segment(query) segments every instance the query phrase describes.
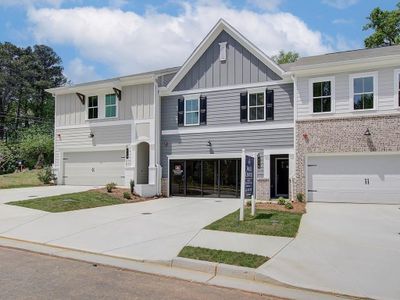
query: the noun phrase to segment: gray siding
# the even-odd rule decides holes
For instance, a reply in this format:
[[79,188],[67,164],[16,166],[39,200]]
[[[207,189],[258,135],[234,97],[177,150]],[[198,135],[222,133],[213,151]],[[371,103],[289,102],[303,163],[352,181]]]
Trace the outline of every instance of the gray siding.
[[[281,78],[227,33],[224,30],[215,40],[176,87],[174,91],[188,90],[201,88],[205,88],[243,84],[261,82],[272,80],[279,80]],[[227,41],[227,58],[225,62],[221,62],[219,59],[220,48],[219,43]]]
[[[167,155],[211,154],[230,153],[240,153],[244,147],[247,151],[262,153],[265,148],[278,147],[293,147],[293,129],[288,129],[255,130],[231,132],[201,133],[195,134],[169,135],[163,135],[161,139],[161,162],[163,169],[163,177],[167,178],[169,168]],[[206,145],[209,139],[213,145],[211,149]],[[258,170],[258,176],[262,176],[263,172],[262,168]]]
[[[233,126],[238,125],[245,126],[248,124],[240,122],[240,93],[246,90],[242,89],[234,89],[226,91],[220,91],[208,92],[201,94],[207,96],[207,123],[206,127],[229,126]],[[269,86],[268,89],[273,89],[275,97],[275,108],[274,110],[275,120],[271,122],[289,122],[293,121],[293,86],[292,82],[287,84]],[[168,96],[162,98],[161,103],[162,117],[161,122],[162,130],[166,130],[177,129],[177,99],[181,96]]]
[[[91,120],[90,123],[95,122],[103,122],[119,120],[130,120],[133,118],[137,120],[153,118],[154,112],[154,86],[153,82],[148,84],[145,84],[126,86],[122,88],[122,100],[118,101],[118,113],[117,117],[108,119],[102,118],[104,114],[105,99],[104,94],[114,93],[111,89],[108,91],[94,92],[85,95],[98,95],[99,103],[99,119]],[[56,96],[56,126],[64,126],[79,125],[89,123],[89,121],[85,120],[85,105],[82,104],[74,92],[70,94],[60,95]]]

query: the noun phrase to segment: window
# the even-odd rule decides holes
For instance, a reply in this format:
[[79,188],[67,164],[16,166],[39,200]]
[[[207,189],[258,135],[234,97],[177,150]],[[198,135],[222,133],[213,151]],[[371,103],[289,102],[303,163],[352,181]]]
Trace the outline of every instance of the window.
[[353,99],[353,110],[365,110],[374,108],[374,76],[367,76],[363,77],[352,77]]
[[332,100],[332,85],[331,81],[320,81],[318,82],[313,82],[312,84],[313,102],[313,113],[331,112]]
[[185,120],[184,119],[185,126],[199,125],[199,98],[188,98],[190,99],[185,99],[185,112],[184,116]]
[[97,119],[98,117],[98,97],[96,96],[89,96],[88,99],[88,119]]
[[116,95],[114,94],[108,94],[106,95],[105,96],[105,116],[106,118],[115,117],[117,116],[117,110]]
[[395,73],[395,105],[396,107],[400,107],[400,70],[396,70]]
[[248,118],[249,122],[254,121],[265,121],[265,91],[260,92],[250,93],[248,95]]

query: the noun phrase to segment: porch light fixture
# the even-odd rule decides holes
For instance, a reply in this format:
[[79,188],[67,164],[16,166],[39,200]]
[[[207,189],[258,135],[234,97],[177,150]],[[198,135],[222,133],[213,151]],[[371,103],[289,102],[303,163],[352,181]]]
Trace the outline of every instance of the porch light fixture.
[[371,136],[371,131],[370,133],[369,128],[367,128],[364,134],[364,136]]
[[207,142],[207,146],[210,147],[212,146],[212,144],[210,140]]
[[89,138],[94,138],[94,134],[95,133],[91,132],[90,131]]

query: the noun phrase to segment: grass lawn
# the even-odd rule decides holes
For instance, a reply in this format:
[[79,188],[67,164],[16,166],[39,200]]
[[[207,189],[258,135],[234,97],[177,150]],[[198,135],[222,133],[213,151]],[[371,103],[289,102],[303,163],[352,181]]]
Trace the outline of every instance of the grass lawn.
[[253,218],[250,213],[250,208],[245,208],[245,220],[242,222],[239,221],[239,210],[224,217],[205,227],[205,229],[214,230],[234,232],[253,234],[277,236],[290,237],[295,237],[299,226],[302,214],[296,213],[278,211],[268,210],[257,210],[256,214]]
[[186,246],[179,252],[178,256],[186,258],[227,264],[252,268],[256,268],[265,263],[269,258],[264,256],[249,254],[242,252],[237,252],[218,250],[196,247]]
[[76,193],[40,198],[36,198],[31,200],[16,201],[12,202],[8,202],[7,204],[19,206],[51,212],[60,212],[105,206],[126,203],[126,202],[122,200],[107,194],[94,191],[88,191],[84,192]]
[[39,181],[37,175],[39,171],[40,170],[30,170],[28,171],[15,173],[0,175],[0,189],[13,188],[27,187],[40,186],[44,184]]

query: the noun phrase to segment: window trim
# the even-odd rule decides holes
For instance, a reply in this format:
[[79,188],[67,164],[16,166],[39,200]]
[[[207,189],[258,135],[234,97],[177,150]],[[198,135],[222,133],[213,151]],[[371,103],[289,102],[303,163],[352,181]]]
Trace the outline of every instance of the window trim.
[[[335,113],[335,102],[336,104],[335,97],[336,97],[335,90],[335,78],[334,76],[330,76],[328,77],[317,77],[309,79],[309,110],[310,114],[315,115],[331,114]],[[314,98],[313,91],[313,84],[319,82],[324,82],[326,81],[330,81],[331,85],[331,110],[326,112],[314,112],[313,107],[313,102]]]
[[[378,100],[378,73],[376,70],[375,72],[361,73],[350,74],[349,77],[349,97],[350,111],[353,112],[362,112],[375,111],[377,110]],[[367,109],[354,109],[354,79],[362,78],[366,78],[367,77],[372,77],[373,79],[373,108]]]
[[[118,103],[119,101],[117,95],[114,93],[105,93],[104,96],[104,119],[113,119],[118,118],[118,114],[119,112],[118,107]],[[115,100],[116,112],[115,116],[111,117],[107,117],[106,114],[107,104],[106,103],[106,96],[109,95],[115,95]],[[108,106],[112,106],[110,105],[108,105]]]
[[400,69],[395,69],[394,72],[394,107],[398,109],[400,109],[400,96],[399,94],[400,90],[399,83]]
[[[200,124],[200,94],[191,94],[193,95],[188,95],[184,96],[184,126],[186,127],[195,126],[199,126]],[[197,113],[198,111],[198,116],[197,123],[191,124],[187,124],[186,119],[186,113],[187,115],[186,106],[186,102],[190,100],[197,100],[198,108]],[[192,112],[196,112],[194,111],[189,111]]]
[[[247,122],[251,123],[254,122],[265,122],[266,120],[266,87],[263,88],[252,89],[248,89],[247,92]],[[261,119],[250,120],[250,95],[253,94],[261,94],[259,93],[263,93],[264,97],[264,105],[262,106],[264,109],[264,117],[265,118]],[[254,107],[262,107],[257,105],[255,106],[251,106]]]
[[[91,94],[93,95],[88,95],[87,98],[86,105],[85,118],[87,121],[98,120],[100,115],[100,108],[99,95],[95,95]],[[89,98],[92,97],[97,97],[97,118],[89,118]],[[96,107],[94,106],[95,107],[90,107],[92,108]]]

